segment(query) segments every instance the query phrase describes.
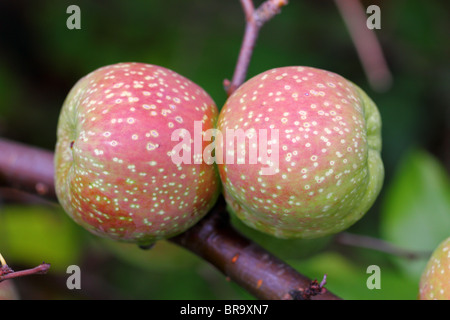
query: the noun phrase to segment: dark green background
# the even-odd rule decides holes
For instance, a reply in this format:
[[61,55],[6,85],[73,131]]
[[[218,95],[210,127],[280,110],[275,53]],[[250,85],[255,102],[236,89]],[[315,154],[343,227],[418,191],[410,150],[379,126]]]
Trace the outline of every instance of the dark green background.
[[[281,13],[262,28],[249,69],[249,77],[271,68],[290,65],[312,66],[336,72],[361,86],[378,105],[383,121],[383,158],[386,169],[385,186],[377,202],[367,215],[348,231],[376,237],[413,250],[431,250],[450,233],[450,191],[448,175],[450,168],[450,78],[449,55],[450,6],[448,1],[418,0],[363,1],[364,6],[375,4],[381,7],[381,30],[376,31],[393,76],[393,85],[386,92],[376,92],[370,87],[344,23],[333,1],[291,0]],[[137,61],[160,65],[172,69],[194,81],[208,91],[220,108],[226,98],[221,82],[232,76],[244,29],[244,18],[239,1],[200,0],[188,1],[110,0],[90,1],[41,0],[37,1],[0,1],[0,136],[53,150],[59,110],[67,93],[78,79],[100,66],[127,61]],[[0,193],[0,250],[11,267],[18,269],[32,267],[44,261],[53,263],[49,275],[17,279],[15,283],[21,297],[27,299],[98,298],[177,299],[237,299],[252,298],[209,265],[182,249],[165,242],[158,243],[152,251],[142,251],[130,245],[119,245],[93,237],[70,221],[58,207],[39,204],[18,205]],[[371,250],[351,248],[337,244],[330,238],[313,241],[280,241],[244,229],[243,231],[312,278],[320,278],[328,273],[328,288],[346,299],[414,299],[417,295],[417,285],[425,260],[411,262]],[[82,290],[72,292],[65,287],[66,269],[71,263],[82,267]],[[366,268],[373,264],[381,267],[382,290],[368,290]],[[81,9],[81,30],[68,30],[66,7],[76,3]]]

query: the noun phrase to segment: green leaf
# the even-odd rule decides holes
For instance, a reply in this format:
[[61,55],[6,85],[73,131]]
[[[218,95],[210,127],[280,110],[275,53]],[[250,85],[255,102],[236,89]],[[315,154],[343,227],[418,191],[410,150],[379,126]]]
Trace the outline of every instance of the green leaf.
[[[381,229],[384,239],[401,247],[413,250],[431,252],[444,239],[450,235],[450,184],[448,175],[438,160],[425,151],[415,150],[407,154],[402,162],[393,181],[387,189],[387,193],[382,204],[382,212]],[[421,260],[410,261],[396,257],[395,262],[401,267],[404,272],[418,281],[426,263],[426,257]]]
[[163,270],[167,272],[174,272],[195,267],[202,263],[201,259],[188,251],[168,241],[163,240],[156,242],[152,248],[147,250],[141,249],[137,244],[118,242],[110,239],[102,238],[96,238],[95,241],[102,245],[102,248],[107,250],[120,259],[150,272],[158,272]]
[[[327,283],[325,287],[332,292],[342,298],[348,300],[408,300],[417,298],[417,284],[404,277],[391,267],[384,262],[377,261],[373,261],[373,264],[355,263],[339,253],[333,252],[326,252],[302,261],[289,261],[290,264],[302,273],[312,279],[316,279],[320,282],[325,274],[327,275]],[[370,265],[375,265],[379,267],[379,280],[380,288],[369,289],[366,282],[373,283],[371,277],[376,274],[368,269]]]
[[1,208],[0,221],[0,251],[11,268],[15,269],[15,265],[34,267],[42,262],[51,263],[51,272],[56,271],[65,272],[68,266],[73,264],[77,264],[79,260],[80,248],[80,243],[75,224],[69,219],[63,211],[58,208],[52,208],[40,206],[9,205]]

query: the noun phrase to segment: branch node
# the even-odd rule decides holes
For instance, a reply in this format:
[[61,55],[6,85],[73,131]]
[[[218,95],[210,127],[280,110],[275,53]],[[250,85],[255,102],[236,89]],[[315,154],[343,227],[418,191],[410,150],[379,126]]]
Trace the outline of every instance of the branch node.
[[0,253],[0,260],[1,264],[0,271],[0,282],[10,279],[29,275],[38,274],[46,274],[50,267],[50,264],[48,264],[44,262],[36,267],[35,268],[18,271],[15,271],[7,265],[5,260],[4,259]]
[[258,27],[260,27],[276,15],[280,13],[282,7],[288,4],[288,0],[268,0],[261,4],[258,8],[254,13],[254,20],[258,25]]
[[320,284],[318,283],[317,279],[313,280],[306,289],[302,289],[300,288],[296,290],[291,290],[289,293],[293,300],[311,300],[311,297],[325,293],[327,291],[325,287],[327,275],[325,274]]

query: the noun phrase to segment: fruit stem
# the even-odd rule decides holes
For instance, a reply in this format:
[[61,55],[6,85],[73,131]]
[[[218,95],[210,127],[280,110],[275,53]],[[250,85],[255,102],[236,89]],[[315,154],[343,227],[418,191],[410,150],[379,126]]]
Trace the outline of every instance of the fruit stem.
[[231,82],[228,79],[224,80],[224,87],[229,97],[245,80],[247,75],[248,66],[250,62],[254,47],[258,37],[260,28],[274,16],[280,12],[280,8],[288,4],[288,0],[265,0],[256,10],[252,0],[241,0],[241,4],[246,18],[246,27],[237,62]]

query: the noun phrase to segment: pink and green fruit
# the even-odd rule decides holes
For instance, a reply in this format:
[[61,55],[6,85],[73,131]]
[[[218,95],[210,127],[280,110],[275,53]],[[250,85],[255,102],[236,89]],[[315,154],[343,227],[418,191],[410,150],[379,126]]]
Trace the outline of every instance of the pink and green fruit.
[[[215,168],[204,161],[176,164],[171,159],[172,148],[178,143],[171,140],[172,133],[179,128],[192,133],[195,121],[201,121],[203,130],[214,128],[218,115],[217,107],[208,94],[196,84],[171,70],[158,66],[139,63],[120,63],[97,69],[77,82],[63,104],[58,125],[55,158],[56,190],[59,201],[67,213],[78,223],[97,235],[123,241],[146,244],[173,236],[186,230],[203,217],[214,204],[220,192],[220,180]],[[204,149],[208,145],[204,141],[201,145]]]
[[450,237],[445,240],[436,248],[427,264],[420,281],[419,290],[419,300],[450,300]]
[[[247,225],[280,238],[315,238],[340,232],[358,221],[370,208],[379,194],[384,178],[384,167],[380,156],[381,146],[381,121],[379,112],[373,101],[357,85],[334,73],[309,67],[283,67],[264,72],[247,81],[229,97],[219,115],[218,128],[222,133],[222,138],[217,144],[218,155],[224,159],[223,163],[218,165],[226,199],[233,212]],[[232,136],[227,137],[226,131],[231,129],[237,132],[240,128],[248,138],[240,141]],[[263,141],[249,139],[260,133],[261,138],[265,129],[267,137],[267,153]],[[251,163],[250,156],[256,152],[254,148],[259,149],[257,162]],[[233,164],[226,160],[226,155],[237,156]]]

